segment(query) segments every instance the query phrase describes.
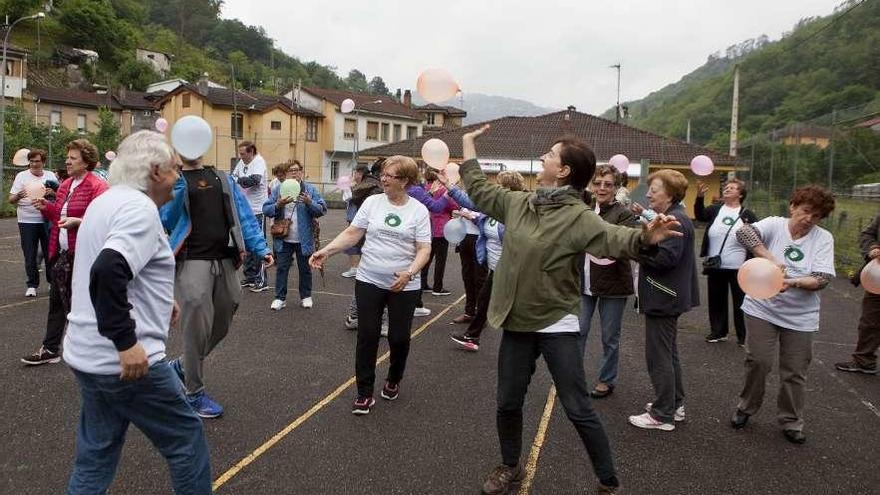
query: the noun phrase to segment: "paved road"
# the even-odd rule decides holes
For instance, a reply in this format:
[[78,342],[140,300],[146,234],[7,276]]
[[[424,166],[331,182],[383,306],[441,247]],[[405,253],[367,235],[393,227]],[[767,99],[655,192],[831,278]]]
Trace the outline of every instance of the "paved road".
[[[211,357],[207,368],[209,391],[227,408],[224,418],[205,422],[218,494],[444,494],[477,493],[485,475],[498,461],[494,419],[495,364],[500,333],[487,330],[480,353],[459,352],[448,339],[451,319],[462,312],[458,259],[451,253],[447,278],[454,294],[444,297],[424,296],[434,315],[416,320],[416,333],[400,399],[392,404],[381,400],[369,417],[351,416],[354,335],[340,324],[354,284],[338,275],[345,267],[345,258],[334,258],[328,265],[325,282],[316,277],[315,307],[309,311],[292,305],[282,312],[269,312],[270,294],[246,294],[229,336]],[[643,329],[635,312],[627,311],[623,331],[620,382],[614,396],[596,403],[614,445],[620,476],[628,494],[859,494],[880,493],[876,454],[880,436],[880,378],[834,372],[833,361],[847,358],[855,338],[861,293],[840,279],[823,293],[822,330],[816,341],[808,383],[806,445],[794,447],[783,440],[774,419],[776,377],[771,380],[766,406],[744,431],[735,432],[726,425],[742,380],[742,351],[733,343],[710,345],[702,342],[708,322],[704,308],[682,318],[679,341],[685,377],[688,420],[673,432],[642,431],[628,425],[626,416],[637,413],[652,396],[643,358]],[[63,364],[26,369],[17,359],[40,345],[47,308],[45,287],[37,300],[24,300],[23,271],[15,221],[0,220],[0,383],[3,399],[0,403],[0,494],[62,494],[71,468],[79,403],[73,376]],[[595,484],[585,453],[557,400],[547,404],[551,384],[545,366],[538,365],[525,410],[524,457],[536,453],[534,476],[528,488],[534,494],[594,494]],[[147,440],[133,427],[111,493],[124,494],[170,493],[167,468]],[[593,334],[585,362],[590,379],[595,378],[600,343]],[[342,212],[334,211],[321,224],[326,237],[344,227]],[[173,332],[168,353],[175,357],[182,349],[179,331]],[[388,366],[381,363],[379,378]]]

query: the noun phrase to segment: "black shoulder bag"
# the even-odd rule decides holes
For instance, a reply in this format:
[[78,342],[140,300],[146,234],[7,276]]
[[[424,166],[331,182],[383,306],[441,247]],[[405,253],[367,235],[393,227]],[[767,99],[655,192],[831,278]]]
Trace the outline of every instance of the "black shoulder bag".
[[[707,276],[711,271],[721,269],[721,254],[732,229],[740,219],[745,208],[741,207],[738,215],[727,231],[717,255],[713,256],[707,256],[703,261],[703,268],[702,273]],[[711,224],[710,226],[706,228],[711,228]]]

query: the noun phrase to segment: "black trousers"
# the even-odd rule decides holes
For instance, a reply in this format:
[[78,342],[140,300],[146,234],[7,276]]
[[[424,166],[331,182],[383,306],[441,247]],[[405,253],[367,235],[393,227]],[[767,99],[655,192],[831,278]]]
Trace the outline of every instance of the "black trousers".
[[479,338],[487,322],[487,318],[488,308],[490,301],[494,275],[494,271],[489,270],[485,281],[479,291],[474,317],[467,329],[466,335],[473,338]]
[[465,303],[465,314],[473,316],[476,312],[477,301],[480,288],[485,281],[487,274],[487,268],[477,263],[476,258],[476,243],[478,236],[473,234],[468,234],[465,238],[458,246],[458,251],[461,259],[462,277],[465,289],[466,300]]
[[744,298],[744,293],[738,284],[737,277],[738,270],[728,269],[711,270],[707,276],[708,296],[708,305],[710,325],[710,336],[715,337],[726,337],[729,331],[728,291],[732,298],[734,323],[738,342],[744,344],[746,336],[746,330],[743,313],[741,308]]
[[539,355],[543,355],[557,391],[558,396],[567,416],[574,426],[586,449],[598,479],[605,482],[616,476],[610,444],[599,416],[592,407],[586,383],[582,357],[578,343],[579,332],[556,333],[516,332],[504,330],[498,360],[497,411],[497,427],[503,464],[514,465],[519,464],[522,447],[522,409],[530,380],[536,368],[536,361]]
[[444,282],[443,284],[448,253],[449,243],[444,237],[432,237],[431,246],[431,253],[428,261],[421,271],[421,286],[424,290],[428,285],[429,271],[432,260],[434,263],[434,275],[432,289],[436,291],[444,290]]
[[49,307],[46,330],[42,346],[47,350],[57,353],[60,348],[67,322],[67,315],[70,311],[71,297],[72,269],[74,258],[68,251],[60,251],[49,265],[49,269],[51,280],[49,296]]
[[659,316],[645,315],[646,339],[645,354],[648,373],[656,395],[649,413],[657,420],[668,423],[673,423],[675,409],[682,405],[684,398],[684,392],[680,362],[677,347],[677,326],[678,316]]
[[[38,288],[40,282],[39,277],[38,246],[42,251],[44,259],[48,257],[48,247],[49,229],[45,222],[38,223],[18,223],[21,247],[25,261],[26,281],[27,288]],[[45,276],[49,277],[48,270]]]
[[388,309],[388,340],[390,351],[390,362],[387,381],[396,384],[402,380],[410,347],[410,335],[414,312],[421,290],[393,292],[362,281],[356,281],[355,290],[358,314],[358,330],[355,362],[358,396],[365,397],[372,396],[375,380],[375,369],[380,336],[382,316],[386,305]]

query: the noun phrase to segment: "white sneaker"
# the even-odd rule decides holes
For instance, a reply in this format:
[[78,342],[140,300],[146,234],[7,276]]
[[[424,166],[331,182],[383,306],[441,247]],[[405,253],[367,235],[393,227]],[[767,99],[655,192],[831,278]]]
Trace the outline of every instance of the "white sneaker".
[[307,297],[307,298],[302,299],[301,304],[303,308],[312,308],[313,306],[313,301],[311,297]]
[[664,423],[656,420],[647,412],[640,415],[630,416],[629,419],[630,424],[643,429],[655,429],[665,431],[671,431],[675,429],[675,425],[671,423]]
[[380,336],[383,337],[387,338],[388,336],[388,324],[384,321],[381,326],[380,332]]
[[37,293],[36,288],[30,287],[26,289],[25,297],[37,297]]
[[352,267],[347,270],[341,273],[341,276],[345,278],[352,278],[356,277],[357,273],[357,267]]
[[344,325],[347,330],[357,330],[358,326],[358,320],[357,318],[353,318],[350,316],[346,316],[345,322]]
[[[685,413],[685,409],[683,405],[681,405],[675,410],[674,415],[674,422],[681,422],[685,421],[686,417]],[[649,402],[645,406],[646,411],[650,411],[653,403]]]
[[282,300],[278,299],[274,299],[270,306],[271,311],[272,310],[280,310],[286,307],[286,302]]
[[417,317],[425,317],[430,315],[431,314],[431,310],[427,308],[423,307],[419,307],[421,308],[415,308],[414,312],[414,316]]

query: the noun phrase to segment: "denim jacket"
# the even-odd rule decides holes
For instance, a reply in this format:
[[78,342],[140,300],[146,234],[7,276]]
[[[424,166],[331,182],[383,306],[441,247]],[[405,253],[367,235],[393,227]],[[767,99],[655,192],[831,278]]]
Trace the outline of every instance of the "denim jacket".
[[[263,257],[271,252],[265,240],[262,229],[252,212],[249,202],[241,190],[229,175],[212,167],[204,167],[215,172],[220,180],[224,201],[224,212],[227,223],[230,227],[230,243],[241,255],[248,251],[259,257]],[[159,209],[163,228],[170,233],[169,241],[175,256],[179,256],[187,238],[192,230],[191,220],[189,214],[189,199],[186,181],[182,173],[173,188],[174,198]],[[241,257],[234,259],[237,268],[241,262]]]
[[[303,256],[310,256],[314,251],[314,236],[312,219],[322,216],[327,212],[326,202],[317,189],[311,184],[307,182],[302,182],[302,191],[310,195],[312,202],[308,206],[303,203],[297,203],[295,207],[297,226],[300,239],[300,246]],[[275,207],[280,191],[280,184],[272,189],[269,197],[264,204],[262,210],[265,216],[273,218],[279,213]],[[276,253],[280,250],[283,239],[276,238],[274,242]]]

